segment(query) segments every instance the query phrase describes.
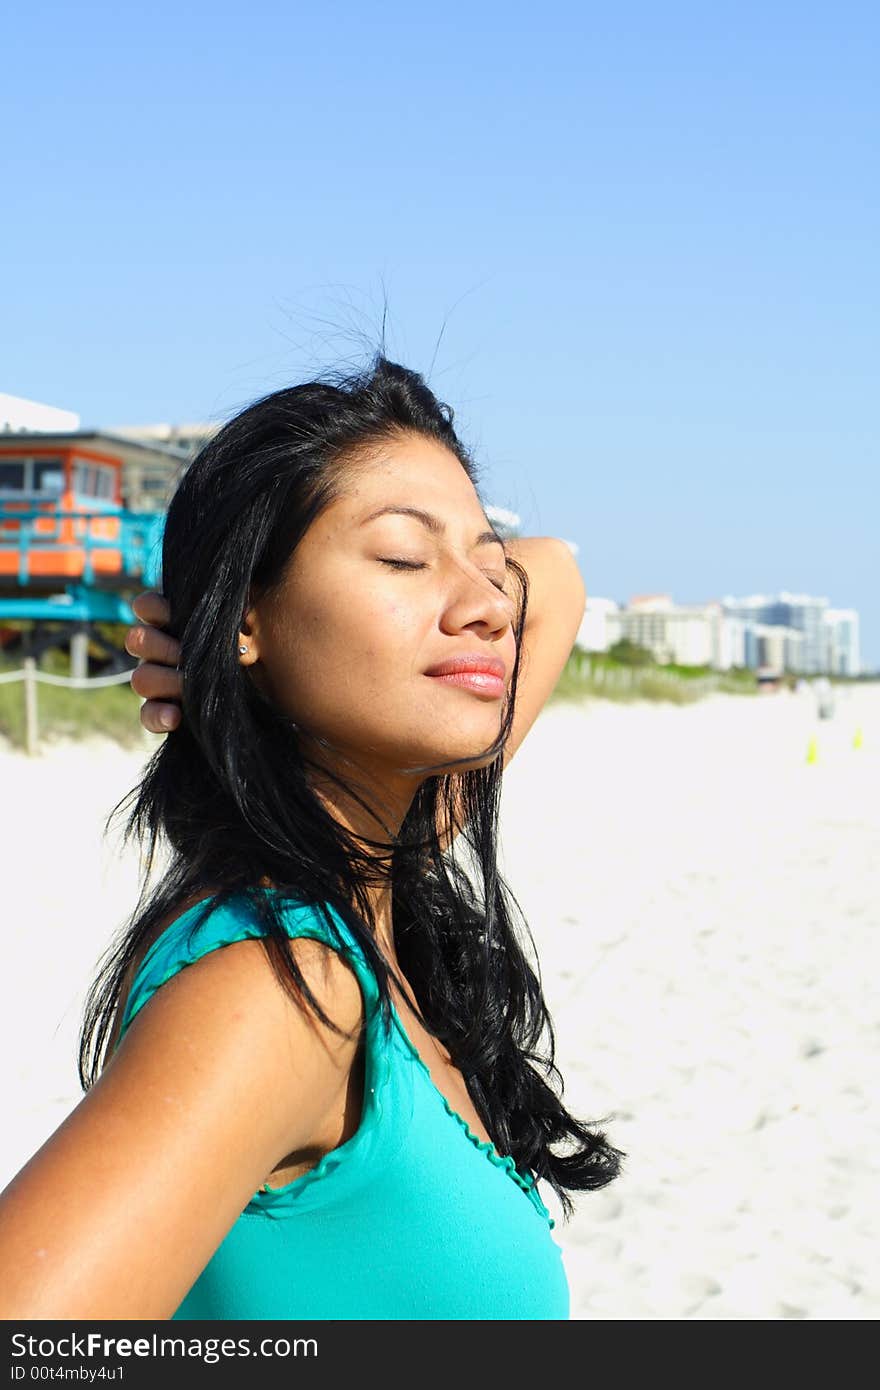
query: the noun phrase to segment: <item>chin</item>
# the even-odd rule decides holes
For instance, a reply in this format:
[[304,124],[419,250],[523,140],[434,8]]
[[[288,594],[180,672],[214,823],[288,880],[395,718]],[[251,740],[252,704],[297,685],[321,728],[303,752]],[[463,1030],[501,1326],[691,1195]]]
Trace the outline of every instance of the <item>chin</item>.
[[448,745],[442,750],[434,750],[433,754],[424,758],[423,762],[435,764],[441,769],[452,773],[476,770],[490,765],[501,755],[501,750],[490,751],[491,740],[484,739],[476,746],[472,740],[466,745],[462,745],[451,749]]
[[410,727],[390,759],[396,766],[407,769],[437,768],[426,775],[440,775],[446,771],[453,773],[489,766],[503,751],[497,745],[502,726],[501,711],[488,711],[486,705],[469,720],[444,721],[443,725],[434,717],[427,723],[420,719],[418,730]]

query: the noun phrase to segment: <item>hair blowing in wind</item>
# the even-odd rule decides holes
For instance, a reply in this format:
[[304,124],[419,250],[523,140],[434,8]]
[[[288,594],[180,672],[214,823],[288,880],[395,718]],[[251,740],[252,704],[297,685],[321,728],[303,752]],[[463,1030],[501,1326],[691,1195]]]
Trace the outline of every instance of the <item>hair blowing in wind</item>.
[[[444,445],[477,487],[476,466],[453,428],[453,412],[436,398],[419,374],[376,354],[367,368],[277,390],[247,407],[221,429],[186,468],[169,506],[162,546],[162,586],[172,614],[168,630],[181,641],[183,723],[151,756],[141,781],[110,813],[129,808],[124,837],[141,843],[145,866],[139,903],[105,958],[87,997],[79,1051],[79,1077],[85,1090],[100,1076],[128,970],[161,920],[188,898],[213,894],[196,915],[193,930],[231,896],[247,894],[260,921],[264,948],[284,989],[330,1023],[295,964],[277,897],[256,887],[266,879],[284,896],[316,906],[338,940],[327,903],[344,919],[376,974],[384,1023],[390,1029],[389,967],[377,945],[369,887],[391,882],[394,934],[400,965],[416,994],[423,1022],[448,1051],[499,1153],[551,1184],[567,1217],[573,1211],[569,1191],[603,1188],[619,1174],[624,1153],[567,1111],[531,933],[497,866],[502,752],[513,716],[528,591],[526,572],[511,556],[506,563],[517,587],[516,658],[493,756],[479,768],[426,773],[392,842],[354,835],[329,812],[311,784],[312,751],[331,744],[297,724],[262,691],[238,661],[239,628],[250,601],[273,590],[311,523],[340,494],[360,456],[384,442],[416,434]],[[442,849],[437,827],[445,819],[463,826],[452,850]],[[168,844],[167,866],[155,886],[148,886],[159,842]],[[367,805],[362,786],[331,774],[361,805]],[[459,846],[468,850],[469,869],[455,861]]]

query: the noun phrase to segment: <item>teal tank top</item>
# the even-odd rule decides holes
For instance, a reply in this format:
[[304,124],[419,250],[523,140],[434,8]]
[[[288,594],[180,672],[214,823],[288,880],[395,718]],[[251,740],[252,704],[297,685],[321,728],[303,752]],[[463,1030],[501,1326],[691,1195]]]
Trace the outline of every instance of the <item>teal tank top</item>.
[[[316,908],[285,897],[280,904],[289,936],[317,938],[345,955],[360,982],[366,1013],[364,1100],[358,1130],[346,1141],[323,1156],[315,1167],[286,1185],[256,1191],[174,1314],[172,1320],[326,1319],[331,1320],[569,1319],[569,1292],[560,1247],[550,1234],[555,1224],[539,1194],[534,1175],[478,1137],[437,1088],[394,1009],[390,1039],[380,1018],[378,982],[359,944],[338,913],[327,906],[344,944],[340,947]],[[204,901],[183,913],[153,942],[131,984],[119,1038],[150,997],[177,972],[224,944],[264,934],[252,908],[244,897],[229,900],[193,931]]]

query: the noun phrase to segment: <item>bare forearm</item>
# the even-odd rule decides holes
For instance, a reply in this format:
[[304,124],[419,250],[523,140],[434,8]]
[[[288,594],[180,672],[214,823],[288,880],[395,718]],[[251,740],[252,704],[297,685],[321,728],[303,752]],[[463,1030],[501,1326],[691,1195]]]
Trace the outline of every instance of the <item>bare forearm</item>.
[[525,629],[532,629],[549,610],[558,615],[562,611],[570,611],[576,629],[580,624],[586,601],[586,589],[575,556],[565,541],[555,537],[517,537],[505,541],[505,547],[509,555],[526,569],[529,583],[529,593]]
[[[586,589],[573,553],[563,540],[552,537],[520,537],[504,541],[509,557],[523,567],[528,577],[529,591],[515,713],[504,753],[505,767],[530,729],[553,689],[572,649],[584,613]],[[442,814],[437,822],[441,847],[446,848],[463,827],[461,815],[451,827]],[[515,581],[510,581],[509,592],[515,591]]]

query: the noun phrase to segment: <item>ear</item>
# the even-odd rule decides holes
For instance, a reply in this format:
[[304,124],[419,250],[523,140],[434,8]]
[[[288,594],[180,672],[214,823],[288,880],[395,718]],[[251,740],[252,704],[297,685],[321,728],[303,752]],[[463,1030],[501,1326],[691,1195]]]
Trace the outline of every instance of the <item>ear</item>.
[[241,666],[252,666],[261,659],[261,625],[257,605],[252,605],[245,610],[241,620],[237,643],[238,657]]

